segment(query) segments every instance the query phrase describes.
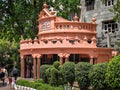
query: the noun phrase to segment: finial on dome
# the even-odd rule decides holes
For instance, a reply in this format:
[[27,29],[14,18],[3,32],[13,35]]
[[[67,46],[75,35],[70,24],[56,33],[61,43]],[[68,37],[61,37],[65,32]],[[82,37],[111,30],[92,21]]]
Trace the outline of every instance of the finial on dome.
[[77,22],[78,21],[78,17],[76,13],[73,19],[73,20]]
[[45,1],[43,5],[44,9],[47,9],[48,7],[48,5],[46,3]]
[[92,24],[96,24],[96,18],[94,16],[92,19]]

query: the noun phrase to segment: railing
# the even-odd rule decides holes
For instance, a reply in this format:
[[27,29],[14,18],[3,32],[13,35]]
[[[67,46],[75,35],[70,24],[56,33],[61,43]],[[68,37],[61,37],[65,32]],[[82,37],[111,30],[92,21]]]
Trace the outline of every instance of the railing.
[[[42,28],[39,28],[39,34],[41,32],[43,33],[44,31],[46,32],[46,31],[49,32],[51,30],[61,31],[61,30],[64,30],[64,31],[70,31],[70,30],[74,30],[74,31],[77,30],[78,31],[79,30],[79,33],[81,29],[81,30],[86,32],[86,31],[90,31],[90,32],[96,32],[96,24],[92,24],[92,23],[85,23],[85,22],[74,22],[74,21],[73,22],[56,22],[54,23],[54,28],[51,28],[51,27],[48,30],[46,25],[46,30],[44,30]],[[43,32],[42,31],[43,31]]]
[[87,23],[75,22],[60,22],[58,23],[59,22],[55,23],[55,29],[59,30],[58,29],[71,30],[75,30],[73,29],[80,30],[85,30],[92,31],[96,31],[96,24]]

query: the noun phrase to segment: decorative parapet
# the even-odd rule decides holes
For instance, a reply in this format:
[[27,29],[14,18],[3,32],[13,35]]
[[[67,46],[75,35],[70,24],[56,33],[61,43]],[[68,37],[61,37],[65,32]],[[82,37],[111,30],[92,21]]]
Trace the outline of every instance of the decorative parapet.
[[86,31],[95,32],[96,32],[96,25],[94,24],[88,23],[74,22],[56,22],[55,25],[55,30],[64,30],[68,31],[76,29],[77,30],[81,30],[83,32],[84,29],[85,31],[87,33]]
[[91,37],[85,36],[82,38],[81,36],[81,38],[77,36],[72,37],[68,36],[63,38],[61,37],[52,37],[54,38],[50,37],[42,38],[39,40],[36,38],[33,40],[30,39],[28,40],[21,41],[20,47],[21,51],[23,49],[33,49],[42,48],[40,49],[45,48],[69,48],[67,47],[71,48],[74,47],[72,48],[76,47],[74,48],[89,47],[94,47],[92,48],[96,47],[96,40],[95,36]]

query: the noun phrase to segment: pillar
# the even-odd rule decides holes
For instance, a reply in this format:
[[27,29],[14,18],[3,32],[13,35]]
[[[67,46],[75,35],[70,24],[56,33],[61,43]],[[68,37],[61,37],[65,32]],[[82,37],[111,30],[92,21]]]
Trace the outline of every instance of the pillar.
[[37,58],[37,79],[41,78],[40,77],[40,70],[41,60],[41,56],[40,54]]
[[25,63],[24,58],[25,57],[21,56],[21,77],[24,78],[25,76]]
[[90,56],[90,64],[93,64],[93,60],[94,61],[92,56],[91,58]]
[[35,73],[37,73],[36,64],[36,58],[34,56],[33,61],[33,75],[35,80],[37,78],[37,74]]
[[68,62],[69,62],[69,57],[65,57],[65,63]]
[[63,54],[61,52],[59,55],[58,53],[60,65],[63,65]]
[[97,64],[97,58],[94,59],[94,64]]
[[66,54],[65,57],[65,63],[68,62],[69,62],[69,54]]
[[59,61],[60,59],[60,65],[63,65],[63,57],[60,57]]

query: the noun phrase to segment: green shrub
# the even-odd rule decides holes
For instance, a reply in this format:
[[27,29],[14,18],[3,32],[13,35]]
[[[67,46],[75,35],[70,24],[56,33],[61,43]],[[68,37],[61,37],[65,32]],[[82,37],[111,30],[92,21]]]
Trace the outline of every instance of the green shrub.
[[59,61],[55,61],[53,64],[53,68],[54,67],[57,69],[59,69],[60,64]]
[[34,83],[27,80],[25,80],[19,79],[21,80],[17,80],[16,84],[18,85],[25,86],[33,88],[34,87]]
[[33,86],[33,88],[37,89],[38,88],[44,84],[41,83],[34,83]]
[[40,76],[46,84],[47,82],[48,84],[48,79],[46,74],[46,70],[50,67],[52,66],[50,65],[42,65],[40,68]]
[[111,90],[109,89],[108,88],[107,84],[105,80],[106,76],[105,77],[106,71],[106,70],[108,63],[99,63],[101,64],[97,64],[93,65],[92,69],[90,71],[89,76],[93,90],[107,90]]
[[83,62],[79,62],[81,63],[76,64],[75,73],[77,83],[78,82],[80,90],[88,90],[88,88],[90,85],[90,81],[88,77],[89,71],[91,69],[92,65],[89,63]]
[[63,84],[63,79],[62,81],[63,77],[62,79],[62,74],[59,69],[60,69],[59,66],[58,62],[56,62],[52,65],[54,66],[52,66],[46,70],[46,73],[49,84],[51,84],[53,86],[58,86],[62,84]]
[[53,90],[51,89],[52,87],[48,84],[43,84],[36,89],[38,90]]
[[43,79],[38,79],[33,82],[37,83],[43,83],[44,82]]
[[36,89],[39,90],[64,90],[60,87],[53,87],[48,84],[42,84],[42,86],[40,86]]
[[75,80],[75,64],[72,62],[65,62],[67,63],[63,64],[63,68],[62,66],[61,71],[63,75],[64,80],[65,84],[67,82],[69,82],[71,86],[72,86]]
[[120,90],[120,55],[117,56],[113,58],[112,59],[109,63],[107,69],[106,77],[106,81],[111,88],[115,90]]

